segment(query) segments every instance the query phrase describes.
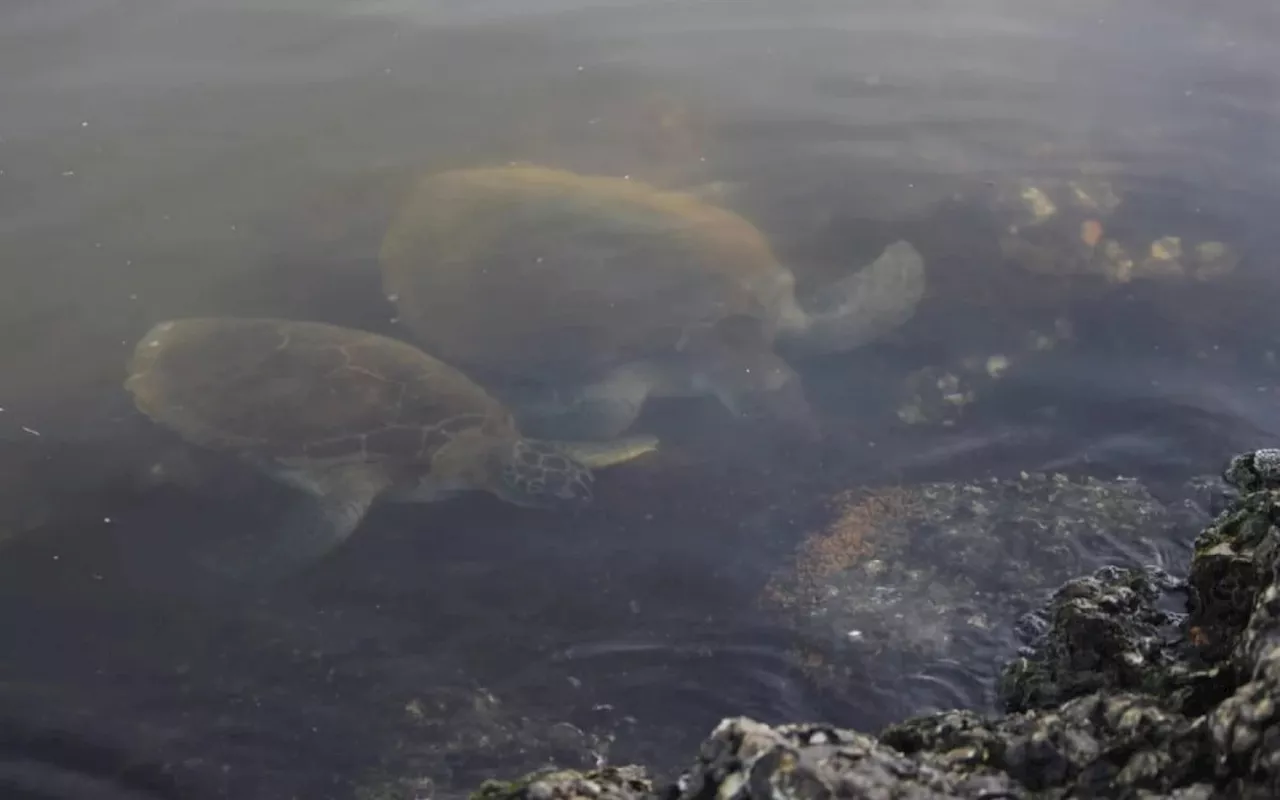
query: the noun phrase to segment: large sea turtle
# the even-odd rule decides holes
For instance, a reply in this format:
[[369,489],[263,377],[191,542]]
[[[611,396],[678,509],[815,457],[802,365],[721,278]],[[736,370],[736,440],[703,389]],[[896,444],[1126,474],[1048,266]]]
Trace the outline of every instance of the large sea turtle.
[[745,219],[692,193],[663,190],[637,180],[577,173],[533,164],[451,170],[428,176],[415,185],[384,238],[381,254],[384,287],[419,343],[502,393],[514,386],[536,387],[512,403],[526,429],[584,438],[609,438],[630,427],[648,396],[715,395],[734,415],[767,417],[799,424],[812,433],[814,423],[798,376],[778,352],[822,353],[850,349],[871,341],[910,318],[924,291],[924,267],[919,253],[905,240],[890,244],[873,264],[827,287],[802,304],[796,299],[794,274],[780,263],[762,233]]
[[526,507],[579,507],[591,501],[592,468],[623,462],[655,448],[650,436],[605,443],[549,442],[522,437],[507,409],[461,372],[406,343],[367,332],[320,323],[266,318],[191,318],[158,323],[136,345],[125,384],[139,410],[196,445],[240,455],[280,481],[305,491],[312,499],[244,566],[266,576],[323,555],[351,535],[375,499],[426,503],[463,490],[486,490],[509,502]]

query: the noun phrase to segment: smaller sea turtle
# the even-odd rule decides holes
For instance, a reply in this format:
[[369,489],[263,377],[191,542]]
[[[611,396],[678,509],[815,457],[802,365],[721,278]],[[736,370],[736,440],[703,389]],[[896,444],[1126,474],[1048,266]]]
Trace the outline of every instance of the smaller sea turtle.
[[552,442],[523,438],[506,409],[460,371],[404,342],[362,331],[320,323],[264,318],[192,318],[158,323],[136,345],[125,385],[141,412],[196,445],[239,455],[277,480],[306,492],[312,498],[272,538],[270,545],[255,552],[248,570],[268,576],[323,555],[350,537],[375,499],[425,503],[466,490],[486,490],[513,504],[529,507],[579,507],[591,501],[592,469],[629,460],[656,448],[651,436],[605,443]]
[[384,287],[418,343],[490,385],[535,387],[511,404],[527,426],[550,424],[556,436],[609,438],[629,428],[649,396],[716,396],[733,415],[773,418],[813,434],[814,424],[798,375],[776,350],[802,354],[847,351],[870,342],[910,319],[924,292],[925,276],[921,255],[905,240],[888,245],[875,262],[802,300],[796,296],[794,275],[776,258],[763,234],[747,220],[692,193],[663,190],[640,181],[530,165],[457,169],[426,177],[414,188],[384,239],[381,253]]

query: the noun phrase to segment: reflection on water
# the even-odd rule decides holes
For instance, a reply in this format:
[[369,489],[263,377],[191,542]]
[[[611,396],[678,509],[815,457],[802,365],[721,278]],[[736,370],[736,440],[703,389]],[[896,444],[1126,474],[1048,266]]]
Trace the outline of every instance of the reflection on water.
[[[806,535],[831,523],[828,500],[846,489],[1059,470],[1105,478],[1134,474],[1168,502],[1186,478],[1278,434],[1275,217],[1280,204],[1278,20],[1262,0],[1206,11],[1191,3],[1089,1],[1051,9],[1019,3],[743,3],[503,2],[244,3],[62,0],[6,3],[0,17],[0,537],[0,616],[9,635],[0,671],[0,785],[38,796],[181,796],[350,797],[352,784],[379,775],[429,779],[442,794],[543,759],[678,762],[721,715],[746,712],[768,720],[821,717],[866,728],[936,705],[981,705],[1005,634],[974,642],[974,659],[864,660],[839,692],[812,681],[792,630],[760,607],[760,590]],[[911,321],[872,347],[794,363],[830,436],[806,447],[734,422],[711,400],[655,401],[637,424],[665,440],[661,455],[600,476],[595,508],[574,518],[522,510],[477,497],[373,511],[349,546],[305,578],[263,595],[233,592],[192,572],[183,557],[192,544],[271,524],[288,491],[180,443],[139,417],[121,388],[125,357],[157,320],[200,314],[268,315],[320,320],[400,336],[378,278],[378,244],[410,181],[429,171],[516,161],[643,180],[665,188],[715,187],[714,198],[757,225],[806,291],[848,274],[901,237],[922,251],[930,287]],[[1123,200],[1117,208],[1070,208],[1036,228],[997,198],[1011,186],[1031,205],[1071,181],[1104,181]],[[1227,244],[1238,262],[1210,279],[1170,271],[1171,235],[1187,255],[1204,241]],[[1076,269],[1109,240],[1108,269]]]

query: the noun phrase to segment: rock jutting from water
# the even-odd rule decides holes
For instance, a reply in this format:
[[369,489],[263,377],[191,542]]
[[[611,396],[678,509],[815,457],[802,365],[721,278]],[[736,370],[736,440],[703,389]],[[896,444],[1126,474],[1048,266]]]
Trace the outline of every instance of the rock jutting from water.
[[1156,569],[1106,567],[1067,582],[1035,616],[1042,632],[1023,655],[1006,666],[1000,684],[1004,715],[986,716],[970,711],[952,711],[909,719],[873,735],[815,723],[771,726],[743,717],[725,719],[715,728],[685,772],[671,781],[654,780],[642,767],[542,771],[511,782],[488,781],[472,796],[478,800],[566,800],[585,797],[594,800],[806,800],[821,798],[1274,798],[1280,791],[1280,451],[1261,450],[1234,458],[1224,476],[1234,490],[1228,505],[1198,536],[1188,577],[1180,580]]

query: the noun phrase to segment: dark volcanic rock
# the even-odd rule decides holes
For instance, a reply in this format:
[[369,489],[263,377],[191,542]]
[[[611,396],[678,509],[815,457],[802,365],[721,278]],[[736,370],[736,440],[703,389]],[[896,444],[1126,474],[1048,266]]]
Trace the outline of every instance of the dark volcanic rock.
[[1183,589],[1183,584],[1160,570],[1104,567],[1093,575],[1071,580],[1054,594],[1046,611],[1032,613],[1033,624],[1047,632],[1037,640],[1030,656],[1019,658],[1005,668],[1000,689],[1006,710],[1013,712],[1040,707],[1050,707],[1099,689],[1158,691],[1170,666],[1179,625],[1186,617],[1155,607],[1163,593]]
[[772,727],[744,718],[724,719],[701,748],[697,763],[667,794],[667,800],[744,800],[748,798],[789,798],[805,800],[834,797],[931,799],[936,798],[986,798],[1015,795],[1016,787],[1008,777],[982,767],[954,771],[945,759],[926,752],[907,754],[881,743],[873,736],[823,725],[803,724]]
[[[1001,684],[1008,714],[990,717],[965,710],[919,717],[890,726],[877,736],[816,724],[769,726],[744,718],[725,719],[709,736],[692,766],[676,781],[654,790],[639,769],[534,776],[514,784],[486,784],[479,797],[653,799],[660,800],[813,800],[831,798],[1233,798],[1280,798],[1280,509],[1280,451],[1260,451],[1235,458],[1223,476],[1238,492],[1224,511],[1199,535],[1188,581],[1179,581],[1156,569],[1105,568],[1068,582],[1027,623],[1040,632],[1025,654],[1007,667]],[[1167,607],[1180,594],[1186,613]]]
[[622,767],[608,767],[589,771],[567,770],[548,770],[533,773],[517,781],[507,782],[494,780],[486,781],[473,796],[473,800],[635,800],[652,797],[654,787],[641,767],[626,766]]

